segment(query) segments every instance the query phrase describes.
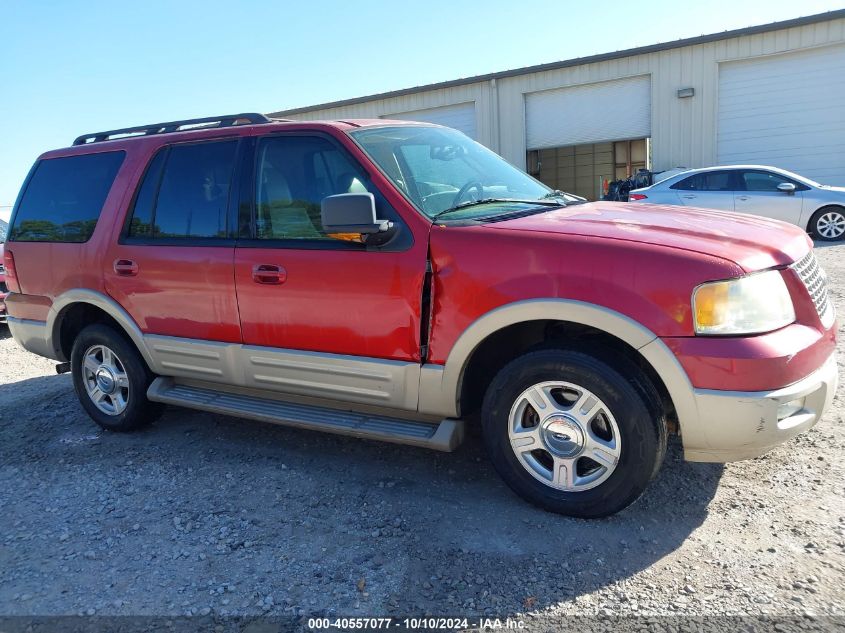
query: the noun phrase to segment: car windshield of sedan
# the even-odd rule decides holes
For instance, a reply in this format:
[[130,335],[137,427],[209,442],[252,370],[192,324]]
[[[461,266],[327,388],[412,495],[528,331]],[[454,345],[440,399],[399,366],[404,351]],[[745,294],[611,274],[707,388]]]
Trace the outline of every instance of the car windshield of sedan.
[[449,213],[449,219],[485,219],[527,210],[541,211],[545,208],[583,202],[582,198],[554,191],[510,164],[493,152],[459,132],[448,128],[410,125],[391,127],[364,128],[351,132],[352,136],[369,156],[405,195],[429,218]]

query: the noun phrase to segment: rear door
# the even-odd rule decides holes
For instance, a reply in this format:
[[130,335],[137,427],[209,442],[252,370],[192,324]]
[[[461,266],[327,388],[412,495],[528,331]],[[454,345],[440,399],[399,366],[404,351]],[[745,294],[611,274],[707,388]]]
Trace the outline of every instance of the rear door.
[[[735,209],[740,212],[754,214],[784,221],[796,225],[800,224],[803,201],[803,193],[808,187],[778,174],[764,170],[741,170],[740,175],[740,183],[743,190],[738,191],[735,196]],[[789,182],[795,186],[795,191],[790,193],[778,190],[778,185]]]
[[229,219],[230,200],[237,195],[234,176],[236,163],[245,141],[229,139],[175,144],[162,148],[152,157],[132,204],[118,241],[110,249],[104,261],[106,291],[128,311],[144,333],[213,341],[241,342],[240,329],[234,283],[234,246],[233,223]]
[[718,170],[720,171],[700,172],[692,175],[676,183],[670,187],[675,193],[680,204],[690,206],[728,211],[734,211],[734,196],[738,186],[736,173],[731,170]]

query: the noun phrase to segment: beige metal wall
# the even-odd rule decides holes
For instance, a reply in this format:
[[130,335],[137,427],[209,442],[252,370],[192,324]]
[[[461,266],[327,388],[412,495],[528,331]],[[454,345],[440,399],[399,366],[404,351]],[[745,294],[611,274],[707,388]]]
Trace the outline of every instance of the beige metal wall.
[[[653,167],[657,171],[677,166],[697,167],[715,164],[719,62],[769,55],[845,42],[845,18],[802,26],[733,38],[720,41],[542,72],[538,72],[444,89],[426,91],[330,109],[317,109],[289,116],[296,119],[375,118],[393,113],[474,101],[476,106],[478,140],[521,168],[525,168],[526,155],[525,132],[525,94],[536,91],[646,74],[652,77],[652,145]],[[695,97],[678,99],[675,91],[683,87],[694,87]]]

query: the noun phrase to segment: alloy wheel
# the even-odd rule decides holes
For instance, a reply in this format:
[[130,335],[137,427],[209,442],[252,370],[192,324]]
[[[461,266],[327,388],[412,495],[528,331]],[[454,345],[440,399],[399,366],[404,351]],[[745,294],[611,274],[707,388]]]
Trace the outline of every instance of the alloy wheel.
[[508,433],[511,447],[520,464],[535,478],[554,489],[570,492],[580,492],[596,487],[608,479],[617,468],[622,449],[620,431],[613,414],[602,400],[584,387],[569,382],[551,381],[536,384],[523,391],[516,399],[510,411]]
[[96,407],[105,414],[112,416],[121,414],[127,407],[129,395],[129,379],[122,361],[111,349],[103,345],[94,345],[85,352],[82,365],[83,382],[88,396]]
[[820,235],[826,238],[831,239],[839,238],[845,234],[845,215],[837,211],[829,211],[819,217],[816,224],[816,229]]

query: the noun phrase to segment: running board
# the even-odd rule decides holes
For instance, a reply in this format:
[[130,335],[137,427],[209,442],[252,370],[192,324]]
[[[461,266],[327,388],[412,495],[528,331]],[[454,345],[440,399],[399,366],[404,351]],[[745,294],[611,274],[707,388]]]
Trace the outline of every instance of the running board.
[[452,451],[463,441],[464,425],[462,420],[444,419],[437,424],[301,404],[220,390],[212,387],[201,387],[179,383],[168,377],[157,377],[149,387],[147,397],[152,401],[195,409],[289,426],[427,448],[442,451]]

